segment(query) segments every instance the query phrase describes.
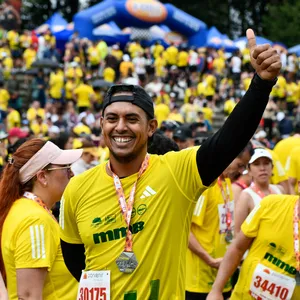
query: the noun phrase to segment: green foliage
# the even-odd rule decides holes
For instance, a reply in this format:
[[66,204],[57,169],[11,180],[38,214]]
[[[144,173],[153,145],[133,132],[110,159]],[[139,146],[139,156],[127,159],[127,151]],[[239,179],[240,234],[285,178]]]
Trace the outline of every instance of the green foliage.
[[263,17],[263,23],[264,31],[267,37],[273,41],[279,41],[284,43],[289,47],[293,46],[300,43],[300,37],[299,33],[300,27],[300,18],[299,20],[300,12],[300,1],[284,1],[281,5],[268,4],[267,9],[268,14]]
[[21,12],[22,23],[22,27],[28,29],[33,29],[37,27],[45,22],[53,12],[51,5],[51,0],[23,0]]

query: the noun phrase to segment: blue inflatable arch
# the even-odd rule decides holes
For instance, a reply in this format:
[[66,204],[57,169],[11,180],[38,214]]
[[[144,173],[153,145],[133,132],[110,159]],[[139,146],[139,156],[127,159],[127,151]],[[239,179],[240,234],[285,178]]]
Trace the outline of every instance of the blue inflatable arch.
[[206,42],[206,32],[207,27],[205,23],[199,20],[170,4],[164,4],[155,0],[104,0],[104,1],[76,14],[74,17],[74,24],[75,30],[79,32],[80,37],[86,37],[92,40],[97,39],[93,34],[93,29],[98,26],[114,20],[121,28],[129,27],[148,28],[154,25],[166,25],[173,31],[175,31],[185,36],[189,39],[193,41],[193,45],[198,46],[203,46]]

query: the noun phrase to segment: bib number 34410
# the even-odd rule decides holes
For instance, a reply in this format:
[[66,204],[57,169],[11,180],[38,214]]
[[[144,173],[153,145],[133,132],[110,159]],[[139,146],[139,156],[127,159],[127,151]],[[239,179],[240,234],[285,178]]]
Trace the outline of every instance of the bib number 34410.
[[78,291],[77,300],[110,300],[110,271],[83,271],[81,277]]
[[258,300],[290,300],[293,294],[296,283],[294,279],[288,276],[279,273],[269,268],[268,268],[261,264],[258,264],[256,268],[253,276],[251,285],[250,292],[253,297]]

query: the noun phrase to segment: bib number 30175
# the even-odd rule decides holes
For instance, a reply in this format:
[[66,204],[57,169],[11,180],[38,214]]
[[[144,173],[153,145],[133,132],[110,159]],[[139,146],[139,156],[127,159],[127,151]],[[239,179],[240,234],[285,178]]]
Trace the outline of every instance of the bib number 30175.
[[78,291],[77,300],[110,300],[110,271],[83,271],[81,277]]
[[279,273],[269,268],[268,268],[261,264],[258,264],[253,275],[250,291],[251,295],[256,299],[261,300],[290,300],[292,297],[296,283],[294,279],[288,276]]

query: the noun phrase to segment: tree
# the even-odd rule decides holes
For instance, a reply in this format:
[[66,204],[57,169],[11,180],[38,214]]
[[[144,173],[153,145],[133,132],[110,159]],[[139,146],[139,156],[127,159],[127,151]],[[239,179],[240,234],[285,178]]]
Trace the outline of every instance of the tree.
[[299,30],[300,26],[299,25],[300,5],[300,1],[285,1],[279,5],[269,4],[267,7],[267,14],[263,18],[263,28],[266,35],[270,40],[283,42],[286,46],[290,47],[300,43]]
[[23,0],[23,3],[21,11],[22,27],[28,29],[33,29],[43,24],[49,17],[53,13],[51,4],[51,0]]

